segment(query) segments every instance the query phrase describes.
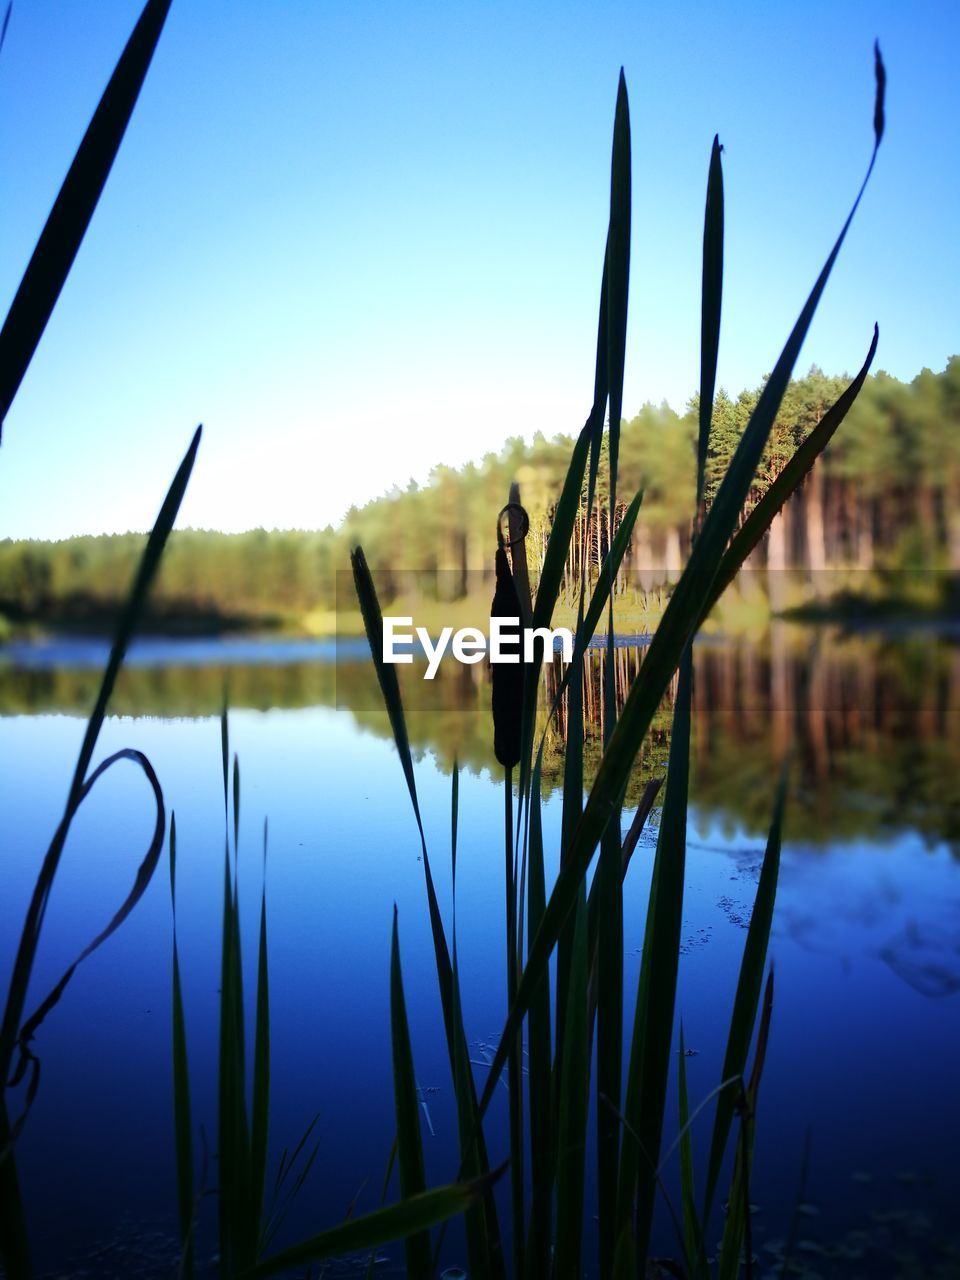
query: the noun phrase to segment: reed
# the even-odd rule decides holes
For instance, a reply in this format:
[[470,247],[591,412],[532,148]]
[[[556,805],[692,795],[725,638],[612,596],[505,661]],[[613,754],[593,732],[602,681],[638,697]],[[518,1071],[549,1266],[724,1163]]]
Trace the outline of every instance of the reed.
[[[788,784],[786,766],[776,787],[770,831],[733,1002],[721,1081],[691,1114],[681,1038],[679,1135],[663,1156],[667,1086],[671,1068],[684,887],[693,642],[699,628],[782,506],[801,483],[856,398],[877,350],[876,328],[862,369],[745,520],[741,513],[797,357],[873,168],[883,133],[884,67],[877,47],[873,150],[853,206],[781,352],[712,503],[703,499],[720,334],[724,211],[721,147],[715,137],[710,158],[703,234],[700,413],[692,551],[618,717],[611,679],[604,691],[604,753],[584,803],[582,693],[583,655],[606,610],[608,653],[614,642],[610,590],[643,495],[634,497],[595,584],[581,580],[573,662],[564,675],[549,716],[568,693],[559,874],[547,893],[540,793],[544,731],[537,742],[541,658],[492,682],[496,757],[504,767],[507,1010],[497,1050],[478,1097],[472,1075],[460,1069],[464,1030],[442,917],[437,903],[396,673],[380,660],[381,612],[370,570],[360,546],[352,554],[357,594],[419,832],[438,976],[460,1122],[461,1170],[484,1171],[483,1120],[504,1071],[509,1093],[511,1273],[533,1277],[580,1276],[587,1178],[594,1177],[601,1277],[643,1277],[652,1258],[654,1210],[664,1190],[664,1165],[680,1149],[681,1215],[666,1198],[679,1244],[672,1271],[700,1279],[712,1272],[705,1243],[736,1126],[737,1139],[717,1274],[724,1279],[751,1272],[749,1201],[755,1115],[773,1004],[772,970],[761,1002]],[[608,230],[601,287],[593,403],[572,454],[530,610],[534,627],[550,624],[583,490],[592,508],[607,410],[611,528],[615,510],[629,279],[630,129],[626,86],[621,72],[614,123]],[[636,755],[672,679],[678,680],[671,744],[632,1021],[628,1030],[624,1014],[623,877],[654,796],[621,837],[622,804]],[[521,543],[497,549],[497,585],[492,614],[522,616],[529,575]],[[470,1275],[503,1275],[504,1258],[492,1203],[466,1232]],[[709,1105],[714,1117],[702,1204],[695,1195],[692,1125]],[[591,1078],[595,1060],[596,1170],[586,1169]],[[527,1096],[518,1064],[525,1048],[529,1064]]]
[[[450,942],[435,886],[402,700],[394,668],[382,663],[380,605],[362,548],[351,555],[357,595],[419,835],[441,1008],[457,1112],[460,1169],[447,1187],[426,1187],[418,1091],[403,983],[398,916],[394,914],[389,978],[399,1200],[272,1253],[274,1235],[317,1156],[311,1121],[290,1155],[285,1149],[267,1195],[271,1076],[265,823],[251,1064],[248,1057],[239,900],[240,767],[230,750],[226,707],[221,720],[224,820],[217,1169],[219,1256],[223,1276],[268,1276],[402,1238],[410,1277],[433,1275],[442,1238],[431,1231],[462,1213],[473,1280],[581,1275],[587,1190],[598,1205],[598,1266],[601,1277],[642,1277],[652,1259],[655,1211],[661,1196],[677,1230],[676,1272],[701,1280],[712,1268],[706,1245],[719,1187],[732,1158],[727,1214],[715,1268],[721,1280],[752,1272],[749,1197],[757,1103],[773,1009],[773,978],[766,965],[788,785],[786,768],[775,790],[771,826],[733,1002],[721,1080],[691,1111],[680,1028],[678,1133],[665,1153],[666,1101],[672,1059],[685,871],[693,644],[699,627],[837,428],[861,389],[877,347],[876,329],[862,369],[745,521],[740,515],[797,357],[873,168],[883,132],[884,68],[877,49],[873,151],[853,206],[772,372],[710,506],[703,499],[721,320],[724,211],[721,148],[713,139],[704,222],[699,440],[692,551],[619,715],[611,662],[606,663],[603,757],[584,801],[583,655],[606,613],[608,657],[614,650],[612,588],[642,502],[638,493],[626,509],[596,583],[581,577],[574,656],[547,715],[568,695],[559,873],[551,887],[546,883],[541,788],[545,732],[538,715],[540,659],[493,681],[495,752],[503,769],[507,1008],[493,1063],[479,1088],[470,1064],[460,990],[456,929],[457,769],[452,777],[451,832],[454,895]],[[40,1082],[34,1038],[81,963],[124,923],[152,880],[166,840],[166,812],[159,780],[145,755],[129,748],[92,763],[110,698],[181,504],[201,440],[198,428],[161,507],[118,620],[110,654],[57,827],[29,903],[0,1026],[0,1258],[9,1280],[33,1274],[14,1151]],[[609,217],[601,285],[592,404],[574,448],[534,595],[521,537],[497,548],[496,615],[516,614],[546,627],[554,614],[584,489],[592,509],[606,432],[611,529],[615,520],[630,267],[631,145],[627,85],[621,72],[614,119]],[[23,1016],[47,904],[74,817],[99,778],[122,759],[138,766],[152,790],[155,832],[126,898],[34,1012]],[[77,153],[0,333],[0,426],[15,396],[95,209],[163,28],[170,0],[148,0]],[[636,756],[669,685],[678,680],[670,751],[636,991],[624,990],[623,882],[661,782],[649,787],[625,837],[621,833],[624,799]],[[197,1205],[207,1190],[195,1167],[188,1041],[176,923],[177,832],[171,819],[173,1125],[182,1276],[195,1274]],[[494,1090],[505,1072],[509,1096],[508,1163],[492,1167],[484,1124]],[[697,1199],[691,1130],[708,1108],[714,1117],[702,1201]],[[495,1185],[509,1164],[509,1249],[505,1249]],[[666,1165],[679,1149],[681,1214],[666,1193]],[[6,1093],[22,1085],[24,1106],[11,1121]],[[591,1113],[597,1125],[595,1170],[586,1166]]]
[[[405,1239],[409,1275],[427,1278],[432,1272],[428,1229],[481,1203],[500,1170],[433,1190],[426,1187],[419,1121],[419,1101],[400,962],[398,925],[395,913],[390,975],[392,1040],[397,1124],[396,1161],[399,1171],[401,1200],[339,1224],[277,1251],[271,1248],[290,1207],[306,1180],[321,1148],[311,1140],[317,1117],[313,1117],[291,1152],[284,1147],[267,1196],[271,1063],[266,876],[269,826],[264,821],[258,940],[256,960],[252,1065],[248,1061],[239,893],[241,786],[239,758],[231,755],[227,707],[220,713],[224,817],[224,863],[219,1020],[217,1181],[210,1189],[194,1167],[188,1055],[176,931],[173,943],[173,1030],[174,1126],[181,1247],[180,1275],[187,1280],[194,1274],[198,1209],[202,1196],[215,1193],[218,1207],[219,1271],[225,1277],[267,1276],[319,1263],[345,1252],[362,1252],[396,1239]],[[171,890],[175,889],[176,825],[172,823],[170,846]]]

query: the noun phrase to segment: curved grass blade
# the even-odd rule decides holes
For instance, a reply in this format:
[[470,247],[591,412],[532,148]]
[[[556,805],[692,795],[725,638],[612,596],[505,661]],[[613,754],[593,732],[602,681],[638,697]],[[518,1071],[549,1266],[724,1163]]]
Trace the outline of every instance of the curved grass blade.
[[28,1092],[27,1105],[13,1128],[13,1139],[19,1134],[35,1095],[39,1064],[30,1047],[32,1041],[46,1017],[58,1003],[74,973],[81,963],[100,947],[123,923],[143,896],[151,880],[161,855],[166,825],[163,795],[156,773],[146,756],[141,752],[128,748],[116,752],[101,763],[82,786],[77,803],[77,808],[89,794],[100,777],[121,760],[130,760],[141,768],[151,787],[156,808],[154,830],[146,853],[137,871],[133,886],[109,922],[79,954],[44,1000],[22,1026],[17,1039],[19,1058],[9,1084],[14,1088],[23,1078],[29,1065],[32,1069],[34,1082]]
[[194,1206],[195,1202],[193,1163],[192,1120],[187,1047],[176,926],[176,868],[177,846],[175,814],[171,813],[169,846],[171,903],[173,915],[172,1032],[172,1045],[175,1143],[181,1259],[178,1275],[185,1280],[192,1280],[194,1272],[193,1259]]
[[879,333],[875,324],[872,341],[865,361],[858,374],[796,451],[736,533],[724,554],[711,587],[703,615],[704,619],[734,578],[748,556],[755,548],[791,495],[800,485],[856,400],[872,364],[877,348]]
[[47,904],[70,825],[85,792],[84,783],[114,685],[181,503],[194,463],[202,432],[199,426],[170,487],[147,543],[128,597],[118,621],[110,654],[95,704],[88,722],[68,796],[64,815],[44,859],[28,909],[12,972],[0,1033],[0,1084],[7,1079]]
[[[401,1197],[406,1200],[423,1193],[427,1187],[420,1125],[418,1097],[400,961],[397,909],[394,905],[391,951],[390,996],[392,1052],[395,1108],[397,1124],[397,1147]],[[430,1280],[432,1264],[429,1234],[425,1231],[407,1236],[404,1243],[407,1275],[413,1280]]]
[[303,1241],[263,1260],[254,1267],[241,1273],[241,1280],[253,1280],[341,1255],[362,1252],[378,1245],[415,1235],[463,1212],[486,1196],[506,1166],[501,1166],[485,1177],[468,1182],[456,1183],[429,1191],[348,1221]]
[[69,170],[38,241],[0,333],[0,434],[7,414],[53,310],[100,197],[130,119],[170,7],[170,0],[148,0],[108,83]]
[[[754,905],[744,947],[721,1078],[725,1080],[744,1074],[759,1005],[778,880],[783,821],[788,781],[788,765],[784,765],[775,797],[774,810]],[[718,1096],[708,1167],[702,1222],[706,1231],[737,1101],[731,1090],[723,1090]]]
[[699,515],[705,492],[705,479],[717,369],[722,301],[724,223],[724,198],[721,156],[722,148],[715,134],[710,161],[704,219],[701,308],[701,354],[699,404],[699,427],[697,457],[696,508]]
[[423,831],[411,754],[397,675],[393,665],[384,663],[382,656],[383,626],[382,614],[371,574],[362,547],[357,546],[350,552],[355,587],[377,675],[418,827],[423,840]]
[[802,344],[872,172],[881,135],[877,134],[866,174],[839,235],[764,388],[697,539],[687,565],[668,604],[600,764],[565,867],[560,872],[518,988],[517,1001],[508,1014],[501,1041],[479,1104],[482,1115],[489,1106],[503,1062],[501,1055],[504,1042],[515,1033],[527,1011],[533,990],[540,982],[604,830],[615,811],[637,753],[684,650],[698,627],[726,546],[741,511]]

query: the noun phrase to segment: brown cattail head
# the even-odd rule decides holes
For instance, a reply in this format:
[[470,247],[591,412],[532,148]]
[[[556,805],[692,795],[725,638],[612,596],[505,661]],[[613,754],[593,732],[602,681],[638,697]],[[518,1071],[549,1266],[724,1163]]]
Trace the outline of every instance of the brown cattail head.
[[[497,761],[507,769],[511,769],[519,763],[521,754],[521,730],[524,678],[522,659],[520,624],[521,610],[518,596],[504,546],[499,546],[496,555],[496,586],[491,609],[491,617],[516,619],[517,653],[521,661],[516,664],[493,663],[491,667],[493,721],[494,725],[494,750]],[[515,628],[504,628],[502,633],[505,637],[511,635]]]

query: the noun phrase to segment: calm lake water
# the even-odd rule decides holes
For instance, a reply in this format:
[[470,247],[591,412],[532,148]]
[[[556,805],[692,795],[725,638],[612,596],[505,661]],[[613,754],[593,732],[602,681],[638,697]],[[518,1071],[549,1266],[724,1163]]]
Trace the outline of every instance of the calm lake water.
[[[754,1238],[769,1273],[796,1216],[797,1257],[811,1276],[960,1275],[957,1233],[960,1013],[960,649],[933,634],[849,639],[825,631],[779,629],[759,641],[703,640],[696,651],[693,789],[678,1010],[684,1021],[692,1104],[718,1084],[727,1024],[771,808],[777,760],[792,745],[796,756],[773,938],[777,998],[758,1118]],[[430,940],[418,837],[386,719],[362,647],[336,654],[333,645],[248,641],[141,642],[121,678],[97,756],[128,745],[147,752],[178,826],[178,930],[197,1125],[209,1146],[207,1187],[216,1186],[215,1076],[223,835],[219,710],[225,681],[230,689],[230,729],[242,776],[240,880],[248,960],[252,960],[261,881],[263,818],[269,817],[267,881],[273,1038],[272,1167],[317,1114],[318,1158],[276,1241],[290,1240],[377,1204],[394,1132],[388,1013],[389,930],[396,902],[416,1068],[430,1120],[424,1131],[429,1179],[444,1182],[456,1174],[455,1119]],[[173,1275],[175,1207],[170,1056],[171,911],[165,862],[131,919],[79,972],[36,1038],[44,1072],[37,1101],[17,1151],[39,1268],[57,1276]],[[409,670],[405,687],[420,797],[440,899],[450,920],[449,816],[452,761],[461,765],[458,936],[466,1022],[479,1077],[504,1018],[502,840],[503,786],[493,761],[486,678],[480,668],[446,668],[429,689]],[[29,894],[65,797],[106,646],[71,640],[0,655],[0,790],[5,840],[0,919],[0,975],[6,981]],[[120,765],[101,782],[77,818],[49,907],[32,992],[35,1004],[125,896],[154,822],[148,788],[132,766]],[[626,890],[627,999],[631,1016],[657,815],[632,864]],[[555,871],[562,764],[560,730],[548,736],[544,822]],[[670,707],[665,707],[639,760],[628,806],[667,760]],[[591,655],[589,763],[599,752],[599,655]],[[492,1159],[506,1154],[506,1106],[495,1102],[489,1129]],[[203,1201],[201,1256],[215,1252],[215,1198]],[[643,652],[627,645],[617,651],[617,686],[624,689]],[[462,1232],[448,1231],[444,1264],[464,1261]],[[709,1111],[693,1130],[700,1160],[710,1139]],[[399,1274],[401,1250],[386,1248],[378,1274]],[[658,1224],[661,1251],[676,1252],[668,1214]],[[663,1147],[676,1135],[674,1089]],[[676,1188],[675,1156],[666,1183]]]

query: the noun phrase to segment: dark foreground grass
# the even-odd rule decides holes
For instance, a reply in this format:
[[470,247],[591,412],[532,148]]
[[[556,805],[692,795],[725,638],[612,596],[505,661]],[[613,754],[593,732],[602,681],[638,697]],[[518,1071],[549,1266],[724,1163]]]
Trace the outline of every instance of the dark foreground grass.
[[[665,1113],[672,1058],[685,870],[693,638],[717,600],[835,431],[860,389],[876,350],[876,331],[863,368],[745,522],[740,515],[798,354],[870,175],[883,132],[884,69],[878,51],[873,153],[861,189],[768,381],[710,508],[702,500],[722,309],[723,185],[719,142],[711,150],[705,214],[701,327],[701,417],[693,549],[619,715],[611,678],[604,691],[604,754],[584,801],[582,653],[607,614],[606,644],[613,647],[612,586],[643,496],[630,503],[593,591],[581,582],[574,661],[562,680],[569,704],[558,877],[547,889],[540,794],[544,733],[538,714],[539,660],[494,682],[495,753],[504,769],[504,852],[507,934],[505,1020],[493,1063],[484,1081],[475,1080],[467,1048],[456,945],[455,860],[458,808],[456,771],[451,799],[455,886],[449,938],[435,887],[396,672],[381,661],[381,610],[362,548],[352,554],[357,595],[419,833],[442,1015],[457,1109],[460,1169],[447,1187],[426,1187],[414,1055],[406,1013],[398,920],[394,916],[390,971],[391,1025],[399,1200],[273,1253],[274,1234],[315,1157],[310,1124],[291,1154],[284,1152],[268,1195],[270,1027],[266,893],[261,891],[252,1064],[248,1072],[237,874],[241,795],[239,762],[230,758],[226,712],[223,717],[224,855],[216,1186],[197,1179],[186,1023],[174,930],[172,1046],[182,1276],[193,1275],[198,1203],[208,1190],[217,1194],[220,1268],[224,1276],[268,1276],[402,1239],[410,1277],[434,1275],[442,1236],[432,1229],[464,1213],[470,1277],[578,1277],[586,1264],[615,1279],[648,1275],[648,1264],[688,1277],[752,1275],[749,1196],[758,1093],[774,1004],[767,949],[776,891],[787,776],[773,786],[771,829],[733,1001],[723,1072],[711,1095],[691,1109],[681,1051],[677,1132]],[[112,691],[182,500],[201,437],[198,429],[161,508],[124,607],[59,822],[28,908],[0,1026],[0,1256],[9,1280],[32,1275],[25,1214],[16,1172],[16,1148],[40,1080],[33,1040],[79,964],[124,922],[151,881],[166,837],[161,786],[146,756],[128,749],[92,765]],[[592,406],[572,454],[535,593],[531,592],[523,542],[512,529],[497,553],[497,614],[516,614],[546,627],[553,616],[583,490],[592,506],[607,416],[610,511],[615,515],[630,262],[631,158],[628,94],[622,74],[617,98]],[[23,1016],[45,911],[73,818],[98,778],[121,759],[137,764],[151,787],[156,810],[155,831],[126,900],[32,1015]],[[15,395],[95,208],[163,26],[169,0],[149,0],[86,134],[0,334],[0,422]],[[620,825],[628,779],[653,717],[672,680],[677,680],[671,747],[636,991],[624,989],[623,892],[632,851],[657,793],[652,787],[623,839]],[[509,1094],[508,1161],[494,1168],[484,1127],[489,1102],[505,1071]],[[696,1195],[690,1128],[711,1108],[713,1124],[703,1195]],[[662,1195],[677,1230],[671,1258],[651,1259],[654,1211]],[[722,1242],[715,1256],[706,1249],[719,1190],[732,1161]],[[584,1258],[583,1229],[587,1200],[598,1207],[599,1257]],[[665,1167],[679,1149],[680,1211],[665,1193]],[[493,1188],[508,1166],[509,1248]],[[596,1167],[587,1168],[587,1128],[592,1113],[597,1124]],[[170,823],[171,894],[176,907],[176,828]],[[12,1120],[7,1095],[18,1088],[20,1109]],[[525,1051],[529,1062],[526,1090],[520,1064]]]
[[[471,1122],[461,1130],[461,1167],[486,1172],[477,1160],[485,1113],[504,1070],[510,1095],[511,1262],[513,1275],[577,1277],[589,1260],[603,1278],[647,1275],[655,1204],[663,1189],[665,1106],[672,1054],[684,884],[693,639],[702,623],[836,430],[861,388],[877,347],[876,329],[863,368],[746,520],[740,515],[804,339],[873,168],[883,129],[884,70],[877,50],[874,143],[868,170],[839,236],[789,336],[711,505],[702,504],[718,346],[722,295],[723,191],[719,142],[713,140],[704,227],[700,431],[692,551],[619,716],[612,687],[604,691],[604,753],[589,795],[583,803],[582,655],[607,609],[607,644],[614,644],[610,586],[625,549],[641,495],[631,505],[591,594],[582,582],[574,658],[560,685],[569,697],[559,875],[546,894],[539,784],[544,738],[536,745],[540,661],[527,665],[521,685],[493,685],[494,734],[508,799],[505,862],[507,1012],[495,1058],[476,1102],[472,1077],[452,1071],[459,1109]],[[773,1003],[772,972],[757,1029],[777,880],[787,780],[785,769],[772,797],[772,822],[733,1004],[722,1077],[712,1097],[714,1123],[702,1202],[695,1195],[689,1102],[681,1063],[679,1145],[681,1156],[681,1213],[668,1203],[677,1231],[676,1258],[658,1264],[679,1275],[729,1277],[752,1272],[749,1199],[755,1113]],[[575,448],[556,512],[531,610],[534,626],[548,625],[556,608],[560,579],[584,488],[592,506],[606,412],[609,405],[609,490],[615,503],[629,256],[629,112],[621,76],[614,127],[609,226],[602,281],[593,405]],[[623,798],[635,759],[668,686],[678,679],[671,747],[631,1029],[624,1025],[622,881],[629,861],[621,834]],[[453,1064],[465,1035],[431,871],[396,673],[381,661],[381,613],[369,567],[359,546],[352,558],[358,598],[420,835],[444,1020]],[[503,547],[497,551],[496,615],[523,615],[520,588],[528,579],[522,543],[510,547],[516,588],[511,592]],[[505,1263],[499,1235],[482,1231],[479,1220],[468,1234],[469,1274],[482,1278],[503,1275]],[[735,1147],[722,1244],[714,1259],[705,1245],[732,1141]],[[599,1258],[584,1259],[582,1242],[588,1176],[599,1223]],[[595,1052],[596,1170],[587,1171],[585,1158]],[[515,768],[518,772],[516,825],[509,815]],[[518,1064],[525,1049],[530,1063],[526,1095]],[[524,891],[528,894],[527,941],[524,949]],[[554,990],[549,966],[556,959]]]

